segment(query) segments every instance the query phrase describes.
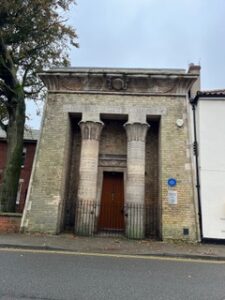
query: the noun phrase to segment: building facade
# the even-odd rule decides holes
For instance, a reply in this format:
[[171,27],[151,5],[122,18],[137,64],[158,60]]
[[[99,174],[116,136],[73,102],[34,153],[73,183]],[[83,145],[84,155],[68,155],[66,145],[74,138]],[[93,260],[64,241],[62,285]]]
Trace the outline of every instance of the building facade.
[[198,92],[192,103],[194,107],[196,131],[196,156],[197,162],[196,166],[198,179],[197,183],[200,207],[201,207],[201,219],[202,239],[225,239],[225,160],[224,156],[225,150],[225,141],[224,137],[225,127],[225,90],[213,90],[211,91],[202,91]]
[[140,239],[146,237],[162,239],[185,239],[193,241],[197,239],[198,226],[196,218],[196,208],[193,189],[193,173],[190,153],[192,149],[188,124],[188,94],[194,82],[198,79],[199,75],[190,68],[188,72],[182,69],[124,69],[72,68],[51,70],[39,75],[48,88],[48,98],[46,103],[41,136],[21,226],[23,231],[58,233],[70,229],[81,235],[92,235],[103,231],[120,232],[131,238]]
[[[16,210],[18,213],[22,213],[24,208],[31,172],[34,158],[39,132],[38,130],[28,130],[30,131],[25,131],[24,137],[23,154],[23,158],[21,168],[20,178],[17,196],[16,205]],[[1,182],[6,162],[7,156],[7,148],[6,135],[4,131],[0,129],[0,184]]]

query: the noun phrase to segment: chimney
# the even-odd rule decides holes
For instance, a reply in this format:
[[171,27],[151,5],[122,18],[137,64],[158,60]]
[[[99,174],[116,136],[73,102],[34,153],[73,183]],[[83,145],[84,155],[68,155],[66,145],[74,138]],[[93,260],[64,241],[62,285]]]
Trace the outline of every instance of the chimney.
[[201,68],[200,65],[196,65],[192,63],[190,65],[189,63],[188,73],[190,74],[194,74],[198,75],[198,79],[195,81],[190,90],[190,94],[191,98],[194,98],[196,95],[199,90],[200,92],[201,87],[200,78],[200,72]]

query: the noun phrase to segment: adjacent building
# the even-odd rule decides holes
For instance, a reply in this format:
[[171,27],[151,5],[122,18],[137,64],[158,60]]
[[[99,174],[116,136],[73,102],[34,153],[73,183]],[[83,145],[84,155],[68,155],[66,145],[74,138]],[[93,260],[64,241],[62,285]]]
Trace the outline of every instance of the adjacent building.
[[[16,211],[20,213],[22,213],[24,208],[30,177],[32,168],[35,151],[39,133],[39,131],[37,130],[31,129],[33,130],[26,130],[24,134],[23,157],[21,168],[21,173],[20,177],[17,197],[16,204]],[[6,132],[0,129],[0,184],[1,182],[6,162],[7,151]]]
[[197,176],[199,178],[196,178],[200,209],[202,238],[205,239],[225,239],[225,155],[225,90],[213,90],[211,91],[202,91],[198,92],[196,97],[193,99],[192,104],[196,122],[193,122],[196,131],[195,144]]
[[39,75],[48,89],[48,98],[46,102],[41,135],[22,221],[21,229],[30,232],[38,232],[59,233],[69,229],[80,235],[91,235],[103,232],[119,232],[130,238],[183,239],[194,241],[198,239],[197,207],[194,195],[194,182],[192,164],[192,143],[189,128],[188,99],[192,86],[199,78],[199,67],[191,65],[188,71],[181,69],[138,69],[84,68],[53,69]]

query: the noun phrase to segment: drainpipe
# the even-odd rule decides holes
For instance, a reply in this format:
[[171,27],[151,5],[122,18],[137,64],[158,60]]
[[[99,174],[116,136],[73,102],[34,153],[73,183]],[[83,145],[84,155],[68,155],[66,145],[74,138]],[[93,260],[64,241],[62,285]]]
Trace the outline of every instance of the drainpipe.
[[195,157],[196,173],[196,185],[197,193],[198,211],[199,224],[200,234],[200,238],[201,242],[203,238],[202,227],[202,210],[201,203],[200,186],[199,169],[198,150],[197,134],[196,123],[196,109],[198,98],[198,96],[197,95],[194,99],[192,98],[189,99],[191,106],[192,106],[193,116],[194,133],[193,152]]

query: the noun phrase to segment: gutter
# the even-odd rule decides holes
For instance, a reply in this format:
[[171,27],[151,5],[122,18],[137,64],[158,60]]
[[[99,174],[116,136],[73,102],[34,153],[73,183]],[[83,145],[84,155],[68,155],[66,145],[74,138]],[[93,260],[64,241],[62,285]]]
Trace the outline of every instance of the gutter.
[[196,175],[196,185],[197,193],[198,211],[199,224],[200,234],[200,238],[201,242],[203,240],[202,213],[201,201],[200,186],[199,168],[198,149],[197,133],[196,122],[196,108],[198,101],[198,95],[194,98],[190,98],[189,101],[192,107],[193,115],[194,134],[193,151],[195,157]]

